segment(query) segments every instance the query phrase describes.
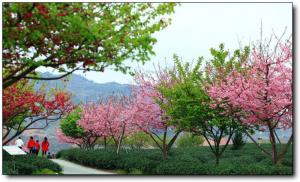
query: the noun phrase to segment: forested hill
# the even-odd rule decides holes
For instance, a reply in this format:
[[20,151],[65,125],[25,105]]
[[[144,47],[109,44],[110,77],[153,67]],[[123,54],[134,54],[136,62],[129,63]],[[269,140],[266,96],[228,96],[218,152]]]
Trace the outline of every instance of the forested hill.
[[[116,82],[112,82],[102,83],[101,84],[91,81],[87,79],[82,76],[75,74],[73,74],[69,77],[67,77],[68,81],[64,82],[64,79],[47,81],[39,81],[36,85],[37,90],[43,83],[48,91],[51,88],[64,88],[70,92],[71,92],[73,96],[72,99],[74,103],[84,102],[82,103],[84,103],[88,101],[96,101],[100,98],[105,98],[110,95],[122,94],[123,95],[130,95],[131,91],[132,85],[128,84],[121,84]],[[42,77],[57,77],[57,75],[54,75],[48,72],[44,72],[46,73],[42,73]]]

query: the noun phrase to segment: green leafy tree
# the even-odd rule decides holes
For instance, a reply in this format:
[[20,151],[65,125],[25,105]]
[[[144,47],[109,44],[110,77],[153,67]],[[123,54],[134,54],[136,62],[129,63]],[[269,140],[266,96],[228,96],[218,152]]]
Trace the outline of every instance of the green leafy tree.
[[250,52],[250,47],[246,46],[241,50],[238,49],[234,51],[233,55],[231,57],[229,51],[225,50],[225,47],[223,43],[221,43],[218,48],[219,49],[213,48],[210,49],[210,52],[213,58],[209,61],[208,60],[205,66],[205,83],[209,85],[215,84],[222,80],[229,74],[234,70],[242,71],[245,67],[243,68],[242,66],[247,60],[249,56]]
[[[169,72],[172,76],[172,86],[166,86],[162,84],[160,91],[167,101],[168,102],[161,102],[160,105],[172,119],[175,125],[188,131],[190,131],[196,135],[203,136],[208,144],[216,159],[216,164],[218,164],[220,157],[226,148],[231,138],[236,127],[236,123],[232,118],[222,115],[223,109],[217,108],[212,109],[211,105],[211,100],[205,89],[205,81],[201,68],[203,59],[199,58],[194,67],[188,62],[184,64],[181,61],[178,56],[174,56],[175,68]],[[222,144],[222,140],[226,139],[226,142]]]
[[70,137],[77,138],[81,137],[84,135],[84,131],[77,123],[78,120],[80,120],[80,115],[81,109],[82,108],[78,107],[72,111],[68,116],[60,121],[60,128],[65,135]]
[[[170,19],[168,15],[174,12],[175,3],[161,3],[157,4],[147,3],[37,3],[3,3],[3,25],[2,29],[3,35],[3,89],[23,78],[43,80],[50,80],[63,78],[77,70],[90,71],[98,71],[103,72],[106,67],[110,66],[115,70],[125,73],[130,72],[130,68],[124,64],[124,60],[138,61],[143,63],[151,58],[149,57],[154,54],[153,47],[157,40],[152,35],[169,25]],[[41,67],[52,68],[62,73],[64,73],[60,76],[51,78],[43,78],[37,75],[37,69]]]

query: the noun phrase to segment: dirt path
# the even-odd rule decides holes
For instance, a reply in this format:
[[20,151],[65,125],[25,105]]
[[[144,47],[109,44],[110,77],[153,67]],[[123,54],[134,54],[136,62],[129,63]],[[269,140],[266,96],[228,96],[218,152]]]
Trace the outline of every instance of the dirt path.
[[100,170],[87,167],[70,162],[65,160],[59,159],[50,159],[54,162],[58,164],[62,167],[63,171],[62,170],[63,174],[95,174],[104,175],[115,174],[110,172]]

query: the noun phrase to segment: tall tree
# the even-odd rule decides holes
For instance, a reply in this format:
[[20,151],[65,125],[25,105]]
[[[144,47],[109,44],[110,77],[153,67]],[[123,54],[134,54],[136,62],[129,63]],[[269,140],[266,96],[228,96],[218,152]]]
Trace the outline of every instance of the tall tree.
[[[190,131],[197,135],[204,137],[216,159],[216,164],[219,164],[219,159],[226,148],[237,125],[233,118],[222,115],[223,109],[220,108],[212,109],[210,105],[212,101],[206,92],[204,82],[203,73],[201,70],[202,62],[202,58],[199,58],[195,65],[188,63],[183,64],[181,60],[178,56],[174,56],[175,65],[175,69],[170,70],[171,79],[172,84],[171,86],[163,84],[158,88],[167,102],[161,102],[160,105],[171,118],[171,123],[180,128],[184,128],[186,131]],[[221,146],[221,142],[225,139],[226,140],[225,145]]]
[[105,131],[106,132],[106,136],[111,138],[116,147],[116,151],[118,154],[123,142],[127,135],[135,131],[135,127],[132,124],[132,119],[131,98],[124,96],[120,97],[112,96],[107,99],[97,104],[95,110],[85,109],[86,112],[90,113],[91,117],[87,118],[95,117],[95,124],[86,125],[82,123],[83,117],[79,123],[83,128],[87,129],[92,128],[96,129],[95,132],[97,133]]
[[[77,70],[92,71],[99,71],[103,72],[105,67],[112,66],[116,70],[126,73],[131,68],[122,63],[128,59],[144,63],[154,54],[153,50],[153,46],[156,40],[153,36],[154,33],[161,30],[171,23],[167,15],[174,12],[175,3],[161,3],[157,4],[147,3],[39,3],[35,3],[3,3],[3,10],[3,88],[6,88],[23,78],[46,80],[58,79],[68,75]],[[51,78],[43,78],[38,76],[36,70],[41,67],[52,68],[64,74],[60,76]]]
[[286,129],[292,127],[292,43],[288,40],[284,42],[278,41],[272,49],[270,44],[265,45],[261,44],[256,48],[253,49],[251,56],[242,66],[243,70],[234,70],[222,80],[211,87],[209,93],[218,102],[221,107],[226,108],[227,112],[235,112],[235,115],[246,128],[257,128],[261,130],[267,130],[269,133],[269,140],[272,146],[272,151],[270,152],[258,145],[248,132],[246,132],[247,134],[257,146],[266,154],[271,156],[273,164],[279,164],[292,141],[292,134],[290,137],[286,145],[280,151],[276,144],[280,142],[276,132],[277,129]]

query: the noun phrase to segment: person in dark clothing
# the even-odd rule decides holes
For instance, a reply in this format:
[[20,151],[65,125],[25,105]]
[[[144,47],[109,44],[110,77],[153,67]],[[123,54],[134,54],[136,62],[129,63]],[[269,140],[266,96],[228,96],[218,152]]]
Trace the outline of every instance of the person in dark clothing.
[[47,159],[51,159],[52,157],[50,152],[48,152]]

